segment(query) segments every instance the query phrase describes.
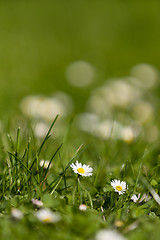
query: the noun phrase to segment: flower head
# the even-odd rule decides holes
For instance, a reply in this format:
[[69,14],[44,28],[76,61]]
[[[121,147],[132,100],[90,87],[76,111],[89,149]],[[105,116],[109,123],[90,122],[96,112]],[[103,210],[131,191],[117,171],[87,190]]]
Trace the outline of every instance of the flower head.
[[42,210],[38,210],[36,214],[37,217],[41,222],[46,223],[54,223],[60,220],[60,218],[57,214],[53,213],[50,209],[40,209]]
[[31,200],[34,205],[38,207],[42,207],[43,206],[43,202],[40,200],[37,199],[33,199]]
[[87,210],[87,206],[84,204],[80,204],[79,206],[79,210],[82,211],[86,211]]
[[140,196],[140,194],[138,194],[138,196],[134,194],[135,195],[132,195],[131,199],[133,202],[137,202]]
[[[42,159],[39,164],[41,168],[42,167],[45,169],[47,169],[50,163],[50,161],[48,160],[44,160]],[[51,165],[50,166],[51,168]]]
[[86,176],[84,177],[91,176],[92,174],[93,168],[88,165],[83,164],[82,166],[82,163],[78,163],[78,161],[76,161],[75,165],[73,162],[70,166],[74,172],[82,176]]
[[124,240],[127,238],[122,237],[124,236],[117,232],[116,231],[103,229],[103,230],[98,231],[96,235],[96,240],[115,240],[113,239],[120,240]]
[[118,192],[120,196],[122,194],[127,190],[128,186],[127,187],[126,182],[115,179],[116,180],[112,180],[111,182],[111,186],[114,188],[115,192]]
[[151,198],[148,194],[144,193],[141,197],[141,193],[140,195],[139,193],[137,197],[135,194],[131,197],[131,199],[133,202],[137,202],[137,200],[139,204],[140,203],[144,201],[145,202],[149,201]]
[[23,213],[19,210],[20,209],[12,208],[11,212],[11,216],[15,219],[19,220],[23,218]]

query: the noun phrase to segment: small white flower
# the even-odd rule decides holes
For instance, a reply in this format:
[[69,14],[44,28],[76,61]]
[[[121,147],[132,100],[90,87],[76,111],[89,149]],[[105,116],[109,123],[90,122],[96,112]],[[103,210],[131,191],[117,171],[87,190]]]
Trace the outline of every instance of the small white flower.
[[80,204],[79,206],[79,210],[82,211],[86,211],[87,210],[87,206],[84,204]]
[[[144,193],[140,199],[141,194],[138,194],[138,196],[136,196],[135,194],[131,197],[131,200],[133,200],[133,202],[137,202],[138,201],[138,203],[140,203],[144,201],[145,202],[149,201],[151,198],[148,194]],[[139,200],[139,201],[138,200]]]
[[42,210],[38,210],[36,214],[37,218],[42,222],[47,223],[54,223],[60,220],[59,214],[58,216],[55,212],[54,214],[50,209],[40,209]]
[[[47,169],[49,165],[50,161],[48,160],[44,160],[42,159],[39,164],[41,168],[42,167],[45,169]],[[51,168],[51,165],[50,166]]]
[[92,176],[92,174],[93,168],[88,165],[83,164],[82,166],[82,163],[78,163],[78,161],[76,161],[75,165],[73,162],[70,166],[74,172],[82,176],[88,177],[86,176]]
[[23,213],[19,210],[15,208],[12,208],[11,212],[11,216],[15,219],[19,220],[23,218]]
[[148,194],[144,193],[140,199],[139,202],[140,204],[142,201],[146,202],[150,200],[151,198]]
[[115,231],[111,230],[107,230],[103,229],[105,230],[100,230],[96,235],[96,240],[124,240],[127,238],[125,238],[119,233]]
[[42,207],[43,206],[43,202],[37,199],[33,199],[31,200],[34,205],[38,207]]
[[140,194],[138,194],[138,196],[134,194],[131,198],[131,199],[133,202],[137,202],[140,196]]
[[139,202],[140,204],[142,201],[146,202],[150,200],[151,198],[148,194],[144,193],[140,199]]
[[111,186],[114,188],[115,192],[118,192],[120,196],[122,194],[127,190],[128,186],[127,187],[126,182],[115,179],[116,180],[112,180],[111,182]]

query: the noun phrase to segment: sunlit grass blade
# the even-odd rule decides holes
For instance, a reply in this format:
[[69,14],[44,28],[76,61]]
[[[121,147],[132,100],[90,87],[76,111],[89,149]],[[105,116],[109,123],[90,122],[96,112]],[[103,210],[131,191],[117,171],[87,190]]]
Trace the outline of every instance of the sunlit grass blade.
[[138,173],[136,180],[136,182],[134,188],[133,194],[134,194],[137,187],[137,185],[139,181],[141,174],[142,170],[143,162],[145,158],[148,153],[147,149],[145,149],[144,153],[141,160]]
[[61,176],[62,175],[58,175],[49,185],[44,191],[45,192],[52,191],[50,190],[54,187],[52,185],[56,182],[58,181]]
[[[29,169],[31,170],[33,167],[36,161],[37,161],[38,163],[38,158],[45,143],[48,139],[50,137],[50,133],[59,115],[57,115],[53,121],[46,135],[39,148],[33,161]],[[37,167],[38,165],[38,164],[37,162]]]
[[47,168],[43,177],[41,181],[43,182],[47,174],[49,169],[52,162],[52,161],[62,146],[64,144],[61,144],[54,153],[53,156],[52,156]]
[[51,193],[50,194],[52,195],[60,183],[63,178],[63,176],[60,176],[59,180],[58,180],[52,189]]
[[141,178],[142,181],[148,189],[155,200],[160,206],[160,197],[156,192],[152,186],[148,183],[147,179],[143,176]]
[[16,156],[16,155],[10,152],[7,152],[16,159],[27,171],[28,172],[31,174],[32,174],[31,170],[25,166],[25,164],[17,157]]
[[29,163],[29,156],[30,144],[31,138],[28,138],[27,152],[26,159],[26,166],[28,169]]
[[25,165],[21,160],[12,153],[11,152],[7,152],[10,153],[8,154],[14,157],[21,165],[22,166],[25,168],[30,175],[31,176],[34,178],[38,185],[38,182],[33,175],[32,171],[27,167]]
[[51,125],[44,139],[37,152],[37,156],[39,156],[42,149],[46,141],[50,136],[49,136],[52,129],[59,115],[56,115],[56,116]]
[[64,168],[62,161],[60,152],[59,151],[59,156],[62,169],[63,173],[64,183],[65,188],[67,188],[66,180]]
[[16,154],[14,155],[18,156],[20,143],[20,129],[21,131],[20,126],[17,130],[17,136],[16,149]]
[[7,134],[7,138],[12,150],[14,151],[14,144],[12,139],[9,133]]

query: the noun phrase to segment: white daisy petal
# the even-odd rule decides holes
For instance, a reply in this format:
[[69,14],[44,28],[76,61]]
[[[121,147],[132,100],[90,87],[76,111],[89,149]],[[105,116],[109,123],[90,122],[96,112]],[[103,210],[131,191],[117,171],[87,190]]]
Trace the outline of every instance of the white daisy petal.
[[137,202],[137,200],[139,204],[140,203],[144,201],[145,202],[149,201],[151,198],[148,194],[145,193],[141,196],[140,192],[137,197],[135,194],[131,197],[131,199],[133,202]]
[[131,199],[133,202],[137,202],[140,196],[140,193],[137,197],[134,193],[134,195],[132,195]]

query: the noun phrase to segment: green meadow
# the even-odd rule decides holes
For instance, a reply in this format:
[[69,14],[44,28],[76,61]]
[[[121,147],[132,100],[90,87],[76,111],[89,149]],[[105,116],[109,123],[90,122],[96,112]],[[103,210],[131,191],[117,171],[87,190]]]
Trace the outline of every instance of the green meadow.
[[0,134],[0,239],[24,239],[37,240],[41,239],[70,240],[135,240],[158,240],[160,233],[160,130],[160,64],[159,60],[160,24],[159,10],[160,2],[156,0],[151,1],[85,0],[58,0],[27,0],[1,0],[0,5]]

